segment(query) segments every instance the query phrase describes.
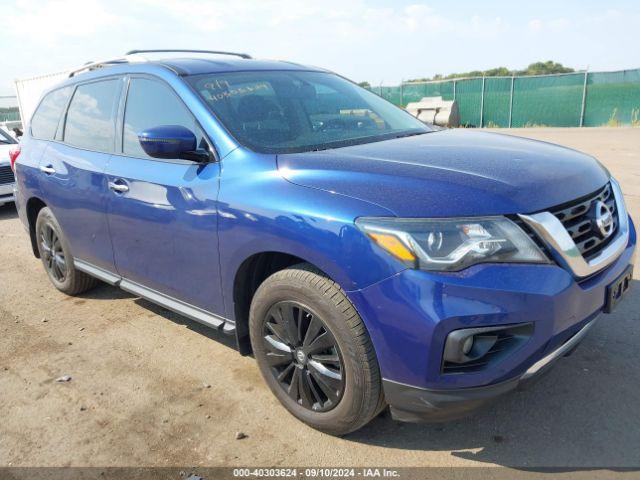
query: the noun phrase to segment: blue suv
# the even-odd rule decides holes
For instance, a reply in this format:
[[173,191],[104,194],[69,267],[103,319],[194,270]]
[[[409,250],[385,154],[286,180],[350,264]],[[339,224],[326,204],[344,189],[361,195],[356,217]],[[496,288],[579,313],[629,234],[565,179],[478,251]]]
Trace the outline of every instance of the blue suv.
[[54,287],[75,296],[103,281],[236,337],[239,352],[254,355],[265,382],[288,411],[310,426],[337,436],[359,429],[389,405],[393,417],[401,421],[444,420],[464,415],[533,378],[577,345],[601,313],[610,313],[630,286],[636,235],[618,184],[597,160],[579,152],[545,143],[477,131],[434,129],[372,93],[329,71],[286,62],[253,60],[246,55],[221,52],[208,56],[180,51],[134,51],[121,59],[87,65],[44,95],[15,155],[16,203],[36,256],[40,258]]

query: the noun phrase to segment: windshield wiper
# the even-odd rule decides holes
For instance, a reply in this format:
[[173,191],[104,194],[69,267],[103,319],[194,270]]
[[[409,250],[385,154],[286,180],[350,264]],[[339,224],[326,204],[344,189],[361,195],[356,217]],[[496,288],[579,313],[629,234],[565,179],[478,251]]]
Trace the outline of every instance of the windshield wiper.
[[399,134],[393,137],[394,138],[401,138],[419,135],[430,133],[429,131],[419,131],[417,132],[408,132]]

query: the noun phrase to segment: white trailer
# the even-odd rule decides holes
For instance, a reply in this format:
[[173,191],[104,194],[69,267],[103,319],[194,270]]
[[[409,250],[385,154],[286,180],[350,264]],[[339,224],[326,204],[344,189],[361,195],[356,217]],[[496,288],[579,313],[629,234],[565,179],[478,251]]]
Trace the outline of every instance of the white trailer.
[[51,87],[69,77],[71,70],[61,72],[43,75],[35,77],[15,80],[15,86],[18,104],[23,127],[26,128],[28,123],[44,92]]

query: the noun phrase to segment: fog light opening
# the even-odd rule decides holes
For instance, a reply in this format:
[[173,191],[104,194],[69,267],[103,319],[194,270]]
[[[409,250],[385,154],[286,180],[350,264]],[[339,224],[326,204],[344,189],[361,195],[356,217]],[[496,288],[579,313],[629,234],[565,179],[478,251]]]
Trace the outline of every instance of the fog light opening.
[[442,373],[461,373],[477,371],[497,362],[526,343],[533,333],[533,323],[524,324],[471,328],[456,330],[450,332],[446,339],[443,355]]
[[462,346],[462,352],[464,355],[468,355],[471,351],[473,347],[474,343],[474,336],[469,336],[463,341]]

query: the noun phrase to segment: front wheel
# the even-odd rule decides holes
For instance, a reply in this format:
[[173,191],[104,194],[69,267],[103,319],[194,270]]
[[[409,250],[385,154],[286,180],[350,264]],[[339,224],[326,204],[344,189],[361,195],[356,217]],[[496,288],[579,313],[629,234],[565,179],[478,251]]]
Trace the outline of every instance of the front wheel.
[[250,332],[253,351],[264,379],[279,401],[296,417],[316,429],[335,435],[343,435],[361,428],[379,413],[384,405],[378,364],[372,344],[362,320],[339,286],[309,264],[300,264],[275,273],[263,282],[253,298],[250,313]]

